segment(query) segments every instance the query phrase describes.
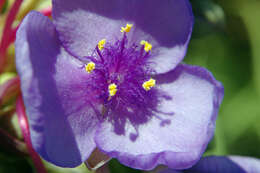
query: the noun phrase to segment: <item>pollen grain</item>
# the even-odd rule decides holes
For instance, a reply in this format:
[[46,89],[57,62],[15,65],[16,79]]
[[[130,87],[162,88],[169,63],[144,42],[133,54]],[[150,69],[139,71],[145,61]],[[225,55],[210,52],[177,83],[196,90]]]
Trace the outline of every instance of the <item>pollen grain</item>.
[[85,70],[89,73],[91,73],[95,68],[95,63],[91,62],[89,63],[85,66]]
[[114,96],[117,92],[117,85],[115,83],[111,83],[113,84],[110,84],[108,88],[109,92],[109,96]]
[[139,43],[144,46],[144,50],[147,52],[151,51],[152,47],[152,45],[148,42],[144,40],[143,40]]
[[98,48],[100,51],[104,49],[104,45],[106,44],[106,39],[103,39],[99,41],[98,44]]
[[133,24],[126,24],[126,26],[125,27],[121,27],[121,32],[124,33],[125,32],[126,33],[130,32],[131,28],[132,28]]
[[155,86],[156,82],[156,80],[155,80],[151,78],[151,79],[143,83],[142,86],[146,91],[148,91],[153,87]]

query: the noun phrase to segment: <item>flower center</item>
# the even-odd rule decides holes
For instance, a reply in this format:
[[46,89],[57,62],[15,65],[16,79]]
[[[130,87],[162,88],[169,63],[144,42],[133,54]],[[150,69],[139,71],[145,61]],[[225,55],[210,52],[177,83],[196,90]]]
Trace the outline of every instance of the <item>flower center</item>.
[[127,34],[131,29],[133,25],[128,24],[120,29],[123,34],[122,39],[115,42],[116,43],[111,43],[104,39],[98,42],[94,52],[92,56],[86,57],[88,62],[84,67],[90,78],[87,82],[91,89],[89,92],[95,93],[95,99],[102,104],[103,108],[100,114],[103,120],[109,120],[114,123],[118,133],[122,133],[119,129],[124,129],[124,125],[128,119],[132,124],[137,125],[147,122],[155,112],[161,95],[156,87],[156,80],[151,77],[151,75],[154,71],[150,67],[149,62],[147,61],[151,54],[152,46],[149,42],[142,40],[139,44],[131,43],[133,44],[128,44]]

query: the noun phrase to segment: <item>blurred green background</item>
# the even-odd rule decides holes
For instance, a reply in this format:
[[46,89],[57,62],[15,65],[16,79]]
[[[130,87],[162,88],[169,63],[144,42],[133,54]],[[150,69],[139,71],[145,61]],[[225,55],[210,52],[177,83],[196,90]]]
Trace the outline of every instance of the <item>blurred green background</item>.
[[[221,106],[216,126],[216,132],[214,138],[209,145],[205,155],[237,155],[250,156],[260,158],[260,0],[190,0],[195,17],[194,29],[187,54],[184,63],[202,66],[210,70],[217,79],[223,83],[225,90],[225,94],[223,102]],[[0,144],[0,173],[27,172],[35,172],[34,167],[29,157],[22,153],[18,153],[11,147],[6,147],[6,142],[2,137]],[[22,139],[17,123],[16,116],[4,117],[0,113],[0,129],[4,129]],[[47,170],[52,173],[84,173],[88,172],[85,165],[72,169],[66,169],[58,168],[50,164],[45,163]],[[128,168],[121,165],[115,160],[109,162],[109,168],[111,173],[138,172],[142,172]],[[8,54],[10,67],[5,74],[0,76],[0,81],[13,76],[14,68],[13,62],[14,52],[13,46],[10,46]],[[22,8],[23,14],[19,13],[21,19],[25,12],[33,8],[39,9],[50,5],[50,0],[41,0],[41,3],[35,3],[35,5],[28,8],[26,4],[30,0],[25,0]],[[11,109],[14,101],[12,100],[6,104],[1,106],[1,113],[5,109]],[[8,1],[1,15],[7,10],[13,1]],[[11,122],[12,128],[6,123]],[[4,21],[0,21],[1,28]],[[0,20],[5,18],[1,16]]]

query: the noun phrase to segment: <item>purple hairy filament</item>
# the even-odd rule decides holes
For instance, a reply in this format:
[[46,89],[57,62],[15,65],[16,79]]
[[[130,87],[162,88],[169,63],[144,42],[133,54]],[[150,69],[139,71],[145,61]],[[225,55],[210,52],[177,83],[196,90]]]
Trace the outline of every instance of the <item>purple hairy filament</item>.
[[152,87],[155,85],[155,80],[150,77],[154,72],[149,66],[148,58],[150,57],[151,51],[145,50],[145,45],[128,44],[126,33],[124,33],[123,38],[117,41],[113,44],[109,43],[105,44],[106,40],[103,40],[96,46],[95,51],[92,56],[86,58],[87,64],[85,67],[90,76],[89,80],[86,81],[89,91],[95,95],[93,99],[102,105],[102,111],[97,115],[100,120],[107,120],[113,123],[116,133],[120,134],[124,134],[124,127],[127,121],[131,122],[132,125],[136,127],[150,120],[155,113],[158,105],[163,96],[156,87]]

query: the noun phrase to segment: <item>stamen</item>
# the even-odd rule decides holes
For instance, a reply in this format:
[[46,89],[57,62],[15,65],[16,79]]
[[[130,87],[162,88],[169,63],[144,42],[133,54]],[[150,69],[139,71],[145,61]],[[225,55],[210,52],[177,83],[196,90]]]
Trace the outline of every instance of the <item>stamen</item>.
[[144,50],[147,52],[151,51],[152,47],[152,45],[148,42],[144,40],[143,40],[139,43],[142,45],[144,45]]
[[153,87],[155,86],[156,82],[156,80],[155,80],[151,78],[151,79],[143,83],[142,86],[146,91],[148,91]]
[[117,90],[117,85],[115,83],[111,83],[113,84],[110,84],[108,88],[109,92],[110,97],[111,96],[114,96],[116,94]]
[[104,45],[106,44],[106,39],[102,39],[102,40],[98,42],[98,48],[100,51],[104,49]]
[[121,27],[121,31],[122,33],[126,32],[126,33],[130,32],[131,28],[132,28],[133,24],[126,24],[126,26],[125,27]]
[[95,63],[91,62],[89,63],[85,66],[85,70],[89,73],[91,73],[95,68]]

